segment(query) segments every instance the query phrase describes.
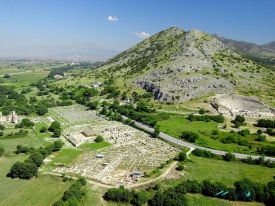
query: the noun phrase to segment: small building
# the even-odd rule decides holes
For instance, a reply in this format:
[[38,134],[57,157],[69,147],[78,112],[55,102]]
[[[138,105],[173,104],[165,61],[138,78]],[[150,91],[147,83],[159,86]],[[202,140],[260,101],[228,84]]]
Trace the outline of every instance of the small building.
[[55,77],[53,78],[59,79],[64,77],[62,76],[57,74],[53,76]]
[[97,135],[96,131],[95,131],[92,129],[88,128],[86,129],[82,132],[81,133],[86,137],[98,136]]
[[99,158],[103,158],[105,156],[102,154],[98,154],[94,157]]
[[91,85],[92,88],[99,87],[99,85],[103,84],[100,82],[95,82],[92,84]]
[[135,178],[140,178],[142,174],[142,172],[136,171],[134,171],[132,175],[134,179]]

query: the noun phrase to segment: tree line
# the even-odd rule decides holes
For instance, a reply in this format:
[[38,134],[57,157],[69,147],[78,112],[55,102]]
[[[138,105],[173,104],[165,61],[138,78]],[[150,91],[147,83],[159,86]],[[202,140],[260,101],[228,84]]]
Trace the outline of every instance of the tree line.
[[68,190],[65,191],[61,199],[57,201],[52,205],[55,206],[77,206],[79,205],[81,200],[86,194],[85,185],[86,187],[86,182],[85,178],[81,177],[80,177],[70,186]]
[[[254,182],[246,178],[235,182],[233,187],[228,187],[220,182],[212,182],[208,180],[203,180],[203,182],[199,182],[196,180],[189,180],[180,182],[175,186],[169,187],[164,189],[156,185],[153,189],[151,185],[146,190],[136,191],[127,189],[122,186],[118,189],[114,188],[110,189],[104,194],[104,198],[109,201],[120,202],[125,203],[129,203],[133,205],[141,205],[146,203],[150,206],[175,206],[182,205],[180,206],[188,205],[188,201],[185,195],[187,193],[197,194],[201,194],[205,196],[216,197],[233,201],[253,201],[262,202],[268,205],[275,205],[275,181],[271,181],[266,184]],[[156,190],[153,197],[149,199],[148,190],[151,194],[152,189]]]
[[23,147],[20,145],[17,146],[17,150],[15,152],[16,154],[23,153],[31,152],[31,153],[28,159],[27,159],[23,162],[17,162],[11,167],[10,171],[7,175],[7,176],[12,178],[29,179],[35,176],[37,176],[38,170],[38,169],[43,163],[44,158],[50,154],[55,151],[59,151],[62,147],[62,143],[59,141],[55,141],[54,143],[44,148],[35,149],[26,147]]
[[224,116],[220,115],[196,115],[190,114],[187,118],[188,120],[192,122],[195,121],[203,121],[208,122],[213,121],[219,123],[223,123],[225,120]]
[[[236,159],[235,155],[229,152],[224,156],[218,155],[213,153],[209,151],[196,148],[196,149],[192,151],[192,154],[198,157],[209,158],[220,160],[231,161],[236,161]],[[243,163],[255,165],[259,165],[271,168],[275,168],[275,162],[271,162],[270,160],[265,161],[264,157],[262,156],[261,155],[258,159],[254,159],[250,156],[246,158],[241,160]]]

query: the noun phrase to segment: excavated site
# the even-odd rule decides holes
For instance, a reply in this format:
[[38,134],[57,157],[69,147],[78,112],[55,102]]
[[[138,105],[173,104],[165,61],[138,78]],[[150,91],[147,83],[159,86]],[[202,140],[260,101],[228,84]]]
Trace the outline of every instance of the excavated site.
[[70,144],[75,148],[83,144],[88,144],[93,143],[97,135],[102,135],[105,141],[111,143],[111,146],[96,150],[86,149],[81,155],[77,162],[69,165],[56,164],[60,166],[56,168],[52,172],[80,175],[92,180],[100,182],[104,184],[117,185],[130,185],[141,181],[148,180],[148,178],[144,179],[144,173],[148,174],[165,162],[175,157],[181,150],[166,143],[159,139],[151,137],[147,134],[134,128],[122,123],[114,121],[109,121],[101,117],[97,116],[95,111],[86,111],[84,107],[80,106],[70,106],[66,107],[59,107],[51,109],[50,113],[52,116],[44,121],[59,120],[64,128],[63,135],[67,141],[67,145]]
[[251,120],[260,119],[262,118],[275,119],[275,110],[267,105],[252,97],[230,94],[226,95],[222,94],[223,95],[216,95],[216,96],[211,104],[213,108],[217,110],[220,114],[231,117],[235,117],[236,115],[240,115],[245,117],[246,119]]

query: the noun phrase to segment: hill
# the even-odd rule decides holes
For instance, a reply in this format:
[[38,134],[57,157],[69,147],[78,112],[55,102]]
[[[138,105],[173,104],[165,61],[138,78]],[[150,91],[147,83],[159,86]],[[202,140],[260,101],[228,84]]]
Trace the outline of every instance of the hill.
[[95,76],[104,78],[115,77],[117,86],[120,86],[122,90],[129,92],[138,90],[140,88],[153,93],[155,100],[181,102],[185,102],[191,99],[212,96],[218,93],[230,93],[232,92],[247,95],[254,95],[261,98],[266,99],[274,95],[273,89],[274,72],[262,66],[251,60],[240,55],[225,45],[220,41],[208,34],[198,30],[191,30],[187,32],[175,27],[171,27],[156,34],[112,58],[105,62],[98,70]]
[[249,55],[254,55],[258,57],[266,59],[271,61],[274,60],[273,63],[274,65],[275,63],[275,41],[266,44],[260,45],[258,45],[250,42],[231,40],[233,39],[228,39],[217,34],[211,35],[216,38],[226,45],[234,49]]

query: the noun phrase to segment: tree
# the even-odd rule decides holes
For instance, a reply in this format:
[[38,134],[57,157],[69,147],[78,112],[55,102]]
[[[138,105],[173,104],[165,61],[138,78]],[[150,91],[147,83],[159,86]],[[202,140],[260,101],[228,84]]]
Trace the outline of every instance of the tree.
[[181,140],[182,139],[183,139],[189,142],[195,142],[199,137],[199,135],[198,134],[191,131],[183,131],[181,135],[179,136]]
[[50,132],[54,132],[54,130],[59,129],[61,129],[60,123],[57,121],[53,121],[48,129]]
[[149,203],[150,206],[161,206],[165,205],[163,203],[165,198],[162,192],[158,191],[157,191],[154,196],[153,198]]
[[40,116],[41,116],[45,115],[48,111],[48,109],[45,105],[41,104],[40,103],[37,107],[36,113]]
[[36,164],[37,167],[39,167],[43,164],[43,160],[44,158],[42,154],[38,153],[34,153],[29,156],[30,161],[31,159],[33,163]]
[[101,142],[105,141],[104,140],[103,136],[99,135],[95,138],[95,140],[94,141],[98,143]]
[[240,135],[245,137],[246,136],[250,134],[250,130],[248,129],[244,129],[238,132],[239,135],[240,133]]
[[60,137],[61,135],[61,130],[59,129],[55,129],[54,132],[53,132],[55,137]]
[[88,108],[89,106],[91,110],[97,110],[99,103],[99,101],[95,100],[97,101],[90,102],[87,104]]
[[62,148],[63,144],[61,141],[55,141],[54,144],[54,151],[58,151]]
[[261,155],[258,159],[258,163],[259,165],[263,165],[265,161],[264,157],[262,156]]
[[179,162],[183,162],[186,158],[187,156],[185,152],[183,151],[181,151],[178,156],[178,160]]
[[153,134],[153,137],[158,138],[160,133],[160,131],[159,127],[156,127]]
[[266,136],[264,135],[259,135],[257,140],[261,142],[266,142]]
[[203,115],[207,112],[205,110],[201,108],[199,111],[199,114]]
[[63,198],[64,201],[68,200],[68,199],[73,197],[77,198],[78,202],[80,200],[82,195],[81,194],[81,190],[80,190],[82,186],[81,184],[82,183],[76,182],[70,186],[68,190],[64,193]]
[[238,128],[242,125],[240,122],[236,121],[235,123],[235,127]]
[[40,129],[40,133],[45,133],[47,130],[48,129],[44,126]]
[[79,182],[83,185],[81,186],[85,186],[87,182],[86,181],[84,177],[79,177],[77,181],[78,182]]
[[235,127],[238,128],[240,126],[244,125],[245,119],[244,117],[240,115],[236,115],[234,122],[235,123]]
[[144,190],[142,190],[140,191],[135,194],[134,193],[134,197],[132,201],[130,202],[133,204],[137,206],[141,206],[147,202],[148,200],[147,192]]
[[29,119],[26,118],[22,119],[22,120],[20,124],[16,124],[15,127],[17,128],[21,128],[30,127],[34,126],[34,123]]
[[25,161],[27,162],[17,162],[11,167],[9,175],[10,177],[15,178],[28,179],[32,178],[32,177],[37,175],[38,169],[38,168],[35,163],[34,163],[30,161]]
[[178,164],[176,169],[179,171],[182,171],[184,169],[184,165],[181,163]]
[[257,132],[258,135],[260,135],[264,132],[260,129],[258,129]]
[[228,161],[235,161],[235,155],[229,152],[227,153],[226,154],[224,157],[225,160]]
[[9,74],[4,74],[3,78],[4,77],[5,78],[9,78],[13,77]]

